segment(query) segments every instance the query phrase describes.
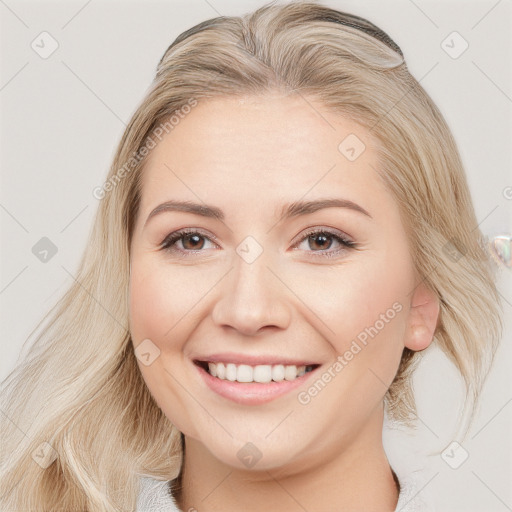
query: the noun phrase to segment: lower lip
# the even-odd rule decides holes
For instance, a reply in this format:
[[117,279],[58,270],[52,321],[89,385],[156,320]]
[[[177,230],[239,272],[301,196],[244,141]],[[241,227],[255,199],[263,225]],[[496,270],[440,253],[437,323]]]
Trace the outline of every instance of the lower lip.
[[195,364],[194,365],[209,388],[221,396],[239,404],[250,405],[257,405],[269,402],[295,389],[300,386],[314,373],[318,370],[318,367],[302,376],[290,381],[285,380],[278,382],[272,381],[268,383],[240,383],[236,381],[223,380],[213,376],[201,367]]

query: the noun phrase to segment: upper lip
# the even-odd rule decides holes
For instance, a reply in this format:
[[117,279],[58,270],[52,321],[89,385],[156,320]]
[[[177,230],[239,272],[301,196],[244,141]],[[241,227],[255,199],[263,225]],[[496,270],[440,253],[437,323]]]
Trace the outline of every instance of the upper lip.
[[314,365],[319,364],[309,359],[297,359],[275,355],[254,355],[231,353],[218,353],[205,356],[195,357],[193,361],[204,362],[221,363],[244,364],[252,366],[261,365],[276,365],[280,364],[285,365],[293,365],[297,366]]

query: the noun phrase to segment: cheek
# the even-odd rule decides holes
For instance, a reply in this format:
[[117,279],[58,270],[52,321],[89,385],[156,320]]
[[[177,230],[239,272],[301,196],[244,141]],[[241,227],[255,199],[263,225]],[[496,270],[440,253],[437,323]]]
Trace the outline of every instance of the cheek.
[[148,258],[141,258],[132,263],[130,282],[130,329],[135,345],[144,339],[150,338],[159,348],[164,353],[173,349],[176,344],[175,341],[180,339],[175,333],[184,327],[183,320],[190,309],[188,296],[193,288],[193,283],[186,283],[166,266]]
[[192,266],[185,266],[179,267],[167,264],[153,257],[140,257],[132,262],[130,281],[130,329],[136,344],[147,337],[159,346],[161,352],[170,351],[182,345],[179,340],[184,340],[189,335],[188,331],[197,320],[197,316],[201,311],[200,304],[215,282],[215,276],[213,272],[206,273]]
[[[317,380],[299,397],[300,403],[310,403],[312,418],[325,414],[326,410],[336,410],[342,404],[343,409],[355,423],[364,421],[382,400],[396,374],[404,347],[403,343],[408,313],[407,295],[410,291],[410,268],[405,260],[394,255],[376,251],[363,259],[353,260],[329,274],[329,279],[324,279],[326,293],[322,294],[318,290],[310,296],[316,301],[310,305],[330,328],[326,337],[333,351],[332,362],[318,379],[329,383],[317,385]],[[341,429],[346,416],[336,416],[332,422],[339,421]],[[319,399],[314,398],[324,386],[326,390]],[[314,325],[322,327],[317,319]],[[307,289],[312,290],[311,283]]]
[[411,262],[397,251],[380,251],[378,257],[374,254],[368,254],[330,273],[325,281],[324,293],[316,292],[309,295],[314,302],[311,309],[319,312],[322,319],[329,328],[328,337],[337,354],[341,354],[350,349],[353,340],[358,340],[360,345],[366,348],[373,345],[367,356],[377,352],[379,357],[387,351],[393,359],[401,353],[407,317],[409,294],[412,290],[413,275]]
[[[132,262],[130,281],[130,331],[135,348],[144,340],[149,339],[160,351],[159,355],[148,365],[137,363],[148,388],[159,407],[180,431],[195,435],[192,422],[189,417],[189,405],[183,395],[181,387],[176,382],[185,382],[187,378],[183,365],[179,364],[182,347],[182,340],[185,340],[188,334],[185,330],[187,326],[184,316],[191,306],[183,303],[184,291],[175,278],[176,274],[164,269],[162,265],[158,265],[148,259],[141,258]],[[172,376],[168,373],[167,368],[173,368]]]
[[130,329],[135,342],[139,342],[143,339],[148,338],[157,342],[162,336],[172,325],[172,319],[169,313],[173,295],[171,289],[166,293],[165,280],[158,278],[158,274],[147,271],[139,266],[133,266],[130,281]]

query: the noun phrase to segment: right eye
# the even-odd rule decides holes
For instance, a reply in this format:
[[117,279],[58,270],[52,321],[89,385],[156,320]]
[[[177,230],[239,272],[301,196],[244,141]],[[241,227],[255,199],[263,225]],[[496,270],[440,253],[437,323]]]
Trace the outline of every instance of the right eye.
[[161,249],[165,250],[172,253],[179,253],[183,254],[205,252],[201,249],[204,249],[205,244],[204,240],[211,241],[209,236],[199,231],[191,229],[184,229],[171,233],[164,239],[160,245]]

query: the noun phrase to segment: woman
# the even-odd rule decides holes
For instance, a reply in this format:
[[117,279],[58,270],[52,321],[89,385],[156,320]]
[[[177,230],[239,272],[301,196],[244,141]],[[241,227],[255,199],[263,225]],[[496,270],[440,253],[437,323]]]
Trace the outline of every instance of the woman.
[[107,180],[94,194],[102,200],[76,282],[61,301],[26,362],[7,381],[2,465],[2,497],[6,508],[21,510],[147,510],[160,505],[167,510],[410,510],[411,493],[391,468],[381,442],[385,407],[390,418],[408,425],[414,422],[415,408],[410,379],[418,354],[435,341],[461,372],[468,389],[467,408],[471,413],[500,336],[499,304],[490,261],[482,243],[458,151],[440,112],[408,71],[401,50],[385,33],[364,19],[307,2],[265,6],[244,18],[214,18],[179,35],[160,61],[152,87],[125,130]]

